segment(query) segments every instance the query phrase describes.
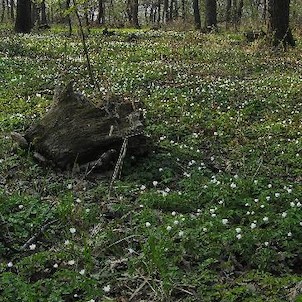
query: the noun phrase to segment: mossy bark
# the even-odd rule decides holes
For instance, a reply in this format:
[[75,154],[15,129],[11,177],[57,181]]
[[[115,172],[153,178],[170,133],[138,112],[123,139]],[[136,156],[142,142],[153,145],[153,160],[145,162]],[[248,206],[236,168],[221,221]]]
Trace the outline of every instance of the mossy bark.
[[32,148],[61,168],[71,168],[75,164],[82,164],[96,160],[106,153],[110,150],[116,150],[117,155],[126,136],[128,140],[127,154],[136,155],[142,155],[148,152],[148,139],[143,133],[143,125],[140,111],[135,108],[133,104],[118,97],[111,97],[103,107],[97,107],[91,103],[83,96],[74,92],[71,83],[54,96],[54,104],[47,114],[38,122],[30,127],[26,132],[24,137]]

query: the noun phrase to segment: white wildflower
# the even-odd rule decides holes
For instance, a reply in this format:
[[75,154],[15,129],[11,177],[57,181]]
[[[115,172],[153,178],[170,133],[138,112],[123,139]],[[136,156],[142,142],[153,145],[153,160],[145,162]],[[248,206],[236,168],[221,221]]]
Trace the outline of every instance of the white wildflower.
[[241,229],[242,228],[238,227],[235,229],[237,233],[241,233]]
[[107,293],[110,292],[110,288],[111,289],[110,285],[107,285],[103,287],[103,291]]
[[12,266],[13,268],[13,263],[12,262],[8,262],[7,265],[7,267],[11,268]]
[[29,246],[30,251],[31,250],[35,250],[36,248],[36,244],[32,244],[30,245]]
[[222,219],[222,224],[224,225],[228,224],[228,219]]
[[250,227],[252,228],[250,229],[255,229],[257,225],[255,224],[257,223],[251,223]]
[[184,231],[179,231],[178,235],[180,236],[178,237],[182,237],[184,235]]

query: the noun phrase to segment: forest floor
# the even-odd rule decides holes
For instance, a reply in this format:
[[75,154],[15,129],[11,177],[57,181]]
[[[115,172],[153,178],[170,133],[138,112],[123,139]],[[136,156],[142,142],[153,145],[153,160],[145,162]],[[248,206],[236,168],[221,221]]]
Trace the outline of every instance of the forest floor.
[[226,301],[302,301],[302,162],[301,157],[302,73],[301,36],[296,49],[285,52],[268,49],[263,41],[246,43],[241,33],[205,34],[194,32],[136,31],[136,41],[128,41],[129,30],[120,30],[112,37],[103,37],[101,30],[92,29],[87,42],[94,71],[104,95],[109,91],[143,102],[146,121],[146,131],[153,141],[153,150],[146,158],[126,158],[120,179],[114,183],[112,194],[108,197],[109,179],[87,179],[82,175],[39,166],[30,152],[18,148],[9,135],[11,131],[23,132],[32,123],[41,118],[51,106],[54,89],[61,81],[74,80],[76,88],[92,100],[98,102],[90,85],[80,39],[75,35],[68,39],[62,29],[54,28],[51,32],[15,35],[3,29],[0,36],[0,301],[48,301]]

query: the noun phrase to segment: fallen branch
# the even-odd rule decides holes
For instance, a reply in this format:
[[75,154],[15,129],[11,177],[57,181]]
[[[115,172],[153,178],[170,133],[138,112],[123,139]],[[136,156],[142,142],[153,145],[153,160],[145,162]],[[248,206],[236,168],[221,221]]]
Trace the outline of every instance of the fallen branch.
[[113,185],[115,180],[118,176],[121,171],[122,165],[123,165],[123,161],[125,157],[127,150],[128,141],[128,137],[126,136],[124,139],[123,144],[120,151],[119,157],[116,163],[112,177],[109,188],[108,197],[109,199],[111,194],[111,193]]

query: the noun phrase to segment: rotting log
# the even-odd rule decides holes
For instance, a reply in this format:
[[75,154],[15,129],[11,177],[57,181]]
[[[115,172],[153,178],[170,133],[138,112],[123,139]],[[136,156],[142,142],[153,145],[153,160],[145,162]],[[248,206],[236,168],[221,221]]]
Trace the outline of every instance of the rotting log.
[[[110,96],[100,107],[93,104],[85,97],[81,94],[74,91],[72,83],[67,84],[67,85],[55,92],[54,98],[54,102],[51,108],[42,119],[28,128],[24,134],[24,138],[28,144],[29,148],[57,166],[63,169],[70,169],[76,166],[86,165],[87,169],[97,169],[106,170],[117,158],[125,137],[128,141],[127,150],[127,155],[141,156],[147,153],[150,145],[148,137],[143,133],[143,119],[141,110],[138,104],[118,96]],[[24,142],[22,146],[27,146]]]

